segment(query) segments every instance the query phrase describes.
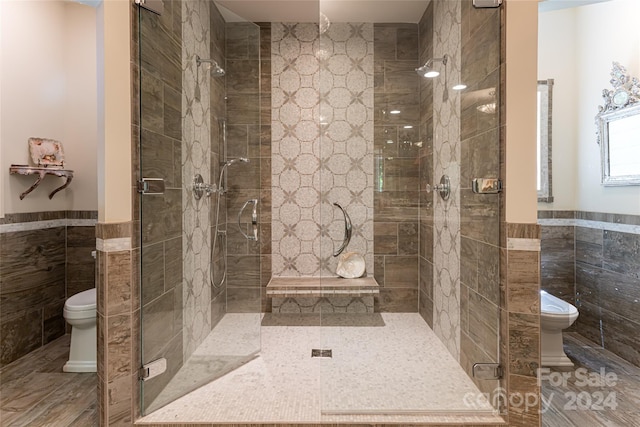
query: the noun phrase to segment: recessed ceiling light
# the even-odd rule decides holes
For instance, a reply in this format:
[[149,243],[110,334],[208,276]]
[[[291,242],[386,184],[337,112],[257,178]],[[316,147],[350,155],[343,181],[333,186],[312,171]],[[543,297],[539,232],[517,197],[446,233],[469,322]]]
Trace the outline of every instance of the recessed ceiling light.
[[404,129],[411,129],[414,127],[411,125],[406,125],[405,124]]
[[457,91],[466,89],[467,87],[467,85],[463,84],[457,84],[452,87],[453,90],[457,90]]
[[394,141],[390,139],[385,142],[388,144],[393,144],[394,142]]
[[399,110],[392,110],[391,109],[390,114],[399,114],[402,112]]

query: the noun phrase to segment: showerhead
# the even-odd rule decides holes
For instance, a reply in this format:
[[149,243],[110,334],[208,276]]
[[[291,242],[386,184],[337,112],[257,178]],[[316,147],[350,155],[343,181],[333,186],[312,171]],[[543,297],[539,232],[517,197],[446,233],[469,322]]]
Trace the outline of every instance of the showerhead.
[[448,56],[446,53],[443,57],[439,58],[434,58],[428,59],[424,65],[415,69],[418,75],[429,78],[437,77],[441,73],[433,68],[433,63],[437,61],[442,63],[445,67],[448,60]]
[[228,167],[236,163],[240,162],[244,163],[248,163],[251,161],[247,158],[241,157],[230,159],[226,161],[220,162],[221,167],[220,170],[220,174],[218,182],[219,194],[223,194],[227,192],[226,183],[226,178],[223,183],[223,177],[226,176],[225,172]]
[[235,158],[228,160],[222,164],[225,166],[229,166],[236,163],[241,162],[245,163],[249,163],[251,161],[247,158],[242,157],[236,158]]
[[205,59],[201,58],[196,54],[196,63],[199,68],[203,64],[208,64],[207,69],[210,69],[211,77],[220,77],[225,75],[225,71],[215,60],[211,59]]

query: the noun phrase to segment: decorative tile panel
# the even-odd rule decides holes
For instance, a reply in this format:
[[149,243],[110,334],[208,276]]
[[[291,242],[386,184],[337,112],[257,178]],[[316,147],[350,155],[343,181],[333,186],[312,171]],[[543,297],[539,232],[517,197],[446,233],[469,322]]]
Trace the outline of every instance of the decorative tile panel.
[[341,244],[344,232],[343,214],[332,203],[339,203],[350,215],[353,225],[352,240],[347,250],[364,254],[368,275],[373,275],[373,24],[333,23],[325,34],[319,35],[317,24],[273,23],[272,28],[272,215],[272,267],[274,276],[334,276],[337,262],[331,253]]
[[201,0],[181,2],[183,39],[182,50],[182,80],[183,84],[182,99],[182,172],[184,188],[182,192],[183,248],[183,302],[184,306],[183,321],[183,352],[185,361],[208,335],[211,329],[211,303],[209,278],[210,274],[210,243],[209,200],[206,196],[196,201],[190,188],[194,175],[199,172],[206,180],[210,175],[211,128],[210,121],[210,75],[205,66],[196,67],[196,54],[202,58],[209,58],[210,26],[209,2]]
[[461,40],[461,2],[435,2],[434,7],[434,39],[433,56],[438,59],[448,54],[448,60],[445,71],[442,64],[441,75],[434,80],[433,100],[434,100],[433,180],[438,183],[442,175],[448,175],[451,183],[451,197],[444,202],[437,192],[433,192],[434,202],[434,231],[433,241],[434,287],[433,291],[434,313],[433,330],[456,359],[460,359],[460,168],[461,164],[460,131],[460,102],[459,95],[446,86],[461,80],[461,56],[460,52]]

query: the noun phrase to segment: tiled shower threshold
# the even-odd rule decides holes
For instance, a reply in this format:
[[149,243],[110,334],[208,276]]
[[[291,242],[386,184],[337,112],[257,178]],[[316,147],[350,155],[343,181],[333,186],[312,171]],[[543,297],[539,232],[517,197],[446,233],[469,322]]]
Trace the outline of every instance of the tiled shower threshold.
[[[137,421],[136,425],[247,424],[344,424],[356,423],[419,424],[465,424],[500,425],[504,423],[477,388],[424,321],[417,313],[384,313],[372,315],[345,315],[349,318],[327,318],[321,327],[306,318],[288,315],[277,315],[263,319],[260,329],[261,349],[258,357],[220,378],[174,401]],[[231,336],[256,330],[256,314],[228,314],[212,333],[220,334],[222,328],[228,328]],[[332,358],[311,358],[311,349],[332,349]],[[473,401],[475,406],[470,408],[468,401]]]

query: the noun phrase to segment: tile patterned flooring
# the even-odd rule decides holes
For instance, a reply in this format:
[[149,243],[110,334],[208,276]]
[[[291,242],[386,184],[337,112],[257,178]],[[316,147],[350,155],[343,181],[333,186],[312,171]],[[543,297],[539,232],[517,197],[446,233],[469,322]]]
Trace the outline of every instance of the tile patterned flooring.
[[[369,316],[362,314],[350,317],[348,322],[333,318],[330,326],[302,326],[294,321],[278,322],[276,315],[264,320],[260,331],[262,343],[260,356],[232,372],[144,417],[136,424],[217,422],[222,423],[258,422],[281,423],[289,422],[308,423],[332,422],[395,423],[451,422],[499,423],[502,419],[495,415],[488,401],[473,408],[466,404],[464,398],[467,393],[477,396],[480,392],[417,313],[383,313]],[[253,324],[252,315],[227,314],[222,325],[237,329],[231,335],[242,332],[244,323]],[[312,348],[333,349],[333,358],[311,358]]]
[[[322,330],[312,322],[303,327],[291,325],[296,322],[264,319],[262,329],[262,353],[260,357],[213,383],[209,384],[144,418],[135,424],[159,424],[165,422],[236,421],[362,422],[394,423],[488,421],[489,414],[476,416],[463,412],[455,394],[474,385],[463,381],[457,392],[448,386],[465,378],[442,376],[451,361],[437,352],[443,349],[442,344],[427,337],[408,346],[401,344],[410,340],[408,328],[424,328],[414,315],[381,314],[375,319],[362,318],[357,327],[345,327],[342,319],[336,318]],[[564,340],[567,353],[576,363],[574,370],[549,372],[557,382],[564,371],[567,385],[553,386],[548,379],[542,382],[545,402],[551,402],[541,418],[543,427],[601,426],[614,427],[640,427],[640,369],[574,333],[567,333]],[[96,402],[96,375],[61,373],[68,354],[69,334],[0,369],[0,426],[24,426],[85,427],[97,425]],[[581,385],[576,371],[584,367],[583,373],[598,373],[602,367],[607,375],[615,374],[616,386]],[[310,349],[318,346],[335,350],[333,359],[309,359]],[[240,329],[248,325],[242,315],[229,315],[226,323]],[[614,391],[616,397],[602,402],[603,410],[585,405],[590,397],[592,406],[599,397],[598,391],[605,397]],[[417,363],[421,373],[408,372],[402,361]],[[431,362],[425,364],[419,353],[424,353]],[[441,397],[441,401],[429,401],[428,396]],[[418,393],[406,393],[407,387],[415,388]],[[394,415],[382,415],[379,411],[392,411]],[[355,357],[347,357],[347,349],[354,352]],[[371,334],[379,336],[380,342],[376,342]],[[420,380],[431,374],[429,382]],[[581,400],[572,399],[583,392]],[[367,377],[374,381],[359,381]],[[420,349],[415,353],[408,347]],[[607,407],[615,403],[616,409]]]
[[[542,382],[543,406],[542,427],[593,427],[597,426],[618,427],[640,427],[640,369],[609,351],[604,349],[576,333],[564,333],[565,352],[575,363],[574,369],[563,371],[552,370]],[[566,382],[561,378],[563,374],[566,378]],[[548,406],[543,402],[549,402]]]
[[63,373],[62,368],[68,359],[70,335],[65,335],[0,369],[0,425],[4,427],[38,426],[59,427],[85,427],[98,425],[96,408],[97,400],[97,377],[95,373]]

